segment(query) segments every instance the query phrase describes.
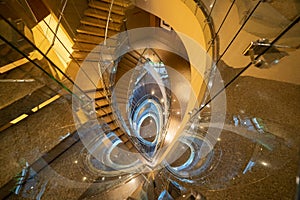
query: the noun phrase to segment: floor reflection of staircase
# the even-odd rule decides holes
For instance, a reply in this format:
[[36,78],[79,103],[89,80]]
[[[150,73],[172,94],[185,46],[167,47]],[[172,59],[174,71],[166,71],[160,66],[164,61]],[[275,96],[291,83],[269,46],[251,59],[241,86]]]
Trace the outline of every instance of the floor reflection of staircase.
[[[77,34],[74,39],[75,43],[73,47],[74,52],[72,53],[72,57],[77,61],[75,62],[81,63],[85,60],[86,64],[90,63],[94,63],[99,61],[99,49],[95,47],[100,44],[104,42],[105,34],[105,30],[111,2],[110,0],[92,0],[88,3],[89,7],[84,13],[84,17],[80,21],[80,25],[77,29]],[[95,100],[97,115],[98,117],[103,119],[125,144],[130,150],[134,147],[124,132],[119,126],[117,122],[114,117],[113,112],[111,105],[110,99],[110,94],[107,93],[102,84],[98,84],[95,96]],[[114,0],[114,3],[112,7],[108,29],[108,37],[112,36],[120,32],[125,18],[125,12],[126,8],[130,5],[129,1],[123,0]],[[115,42],[110,40],[109,44],[106,44],[113,48],[118,45],[116,40]],[[88,60],[86,59],[88,55]],[[108,96],[109,98],[105,98]]]

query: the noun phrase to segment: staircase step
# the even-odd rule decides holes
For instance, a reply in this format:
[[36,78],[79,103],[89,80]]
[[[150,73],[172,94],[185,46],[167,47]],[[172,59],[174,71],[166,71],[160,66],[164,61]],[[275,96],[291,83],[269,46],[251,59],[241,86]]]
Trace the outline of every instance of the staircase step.
[[96,115],[98,118],[103,118],[107,116],[109,116],[113,113],[111,112],[113,111],[106,113],[101,112],[103,111],[99,112],[97,110]]
[[81,42],[93,44],[99,44],[103,42],[104,41],[104,37],[95,36],[84,34],[79,34],[81,33],[77,34],[74,40],[77,42]]
[[79,51],[75,51],[72,53],[72,57],[77,60],[79,61],[83,61],[84,60],[86,62],[97,62],[101,60],[116,60],[111,56],[113,55],[105,54],[100,55],[100,53],[94,52],[87,52]]
[[123,134],[120,138],[125,144],[129,139],[127,135],[125,134]]
[[74,51],[80,51],[89,52],[93,51],[94,52],[98,52],[106,50],[114,51],[115,50],[115,46],[102,47],[102,45],[91,44],[79,42],[77,42],[72,46],[74,47],[72,47]]
[[119,77],[122,77],[127,71],[127,70],[119,66],[118,65],[117,72],[117,77],[119,75],[123,75]]
[[[107,20],[108,14],[108,12],[100,10],[92,9],[94,8],[90,8],[86,10],[85,9],[84,15],[87,16],[96,18],[101,19]],[[124,16],[119,15],[112,13],[111,12],[110,20],[111,22],[118,23],[123,23],[124,17]]]
[[131,150],[133,148],[133,144],[129,141],[124,144]]
[[137,59],[141,59],[143,61],[147,60],[144,58],[146,57],[143,57],[141,53],[136,50],[134,50],[129,53],[128,54],[133,57]]
[[[127,7],[131,5],[131,4],[130,0],[114,0],[114,5],[116,5],[121,6],[126,8]],[[103,2],[111,3],[111,0],[100,0]]]
[[110,99],[110,95],[107,95],[105,91],[101,91],[103,92],[96,92],[95,95],[95,99],[94,97],[95,101],[95,102],[103,100],[104,101],[108,101],[106,96],[108,96],[109,100]]
[[101,28],[98,28],[90,26],[85,25],[81,25],[77,30],[78,33],[86,34],[91,35],[103,37],[105,36],[105,29]]
[[92,44],[77,42],[72,46],[74,47],[72,47],[74,51],[87,51],[89,52],[93,50],[98,45],[96,44]]
[[116,135],[119,137],[120,137],[125,134],[121,129],[117,129],[119,130],[115,131]]
[[128,60],[135,64],[136,65],[138,63],[139,59],[139,57],[137,58],[131,54],[129,53],[127,54],[123,57],[123,58]]
[[111,104],[107,101],[106,97],[105,99],[100,99],[102,100],[95,101],[96,107],[97,110],[97,107],[101,107],[99,106],[103,107],[108,106]]
[[[72,57],[77,60],[81,61],[86,59],[86,58],[89,53],[87,52],[82,52],[76,51],[72,53]],[[99,54],[93,55],[92,52],[88,60],[91,61],[93,61],[98,62],[99,60]]]
[[109,124],[109,125],[112,130],[116,130],[119,129],[118,125],[114,123],[113,123]]
[[110,114],[102,118],[106,123],[110,123],[114,121],[115,121],[115,120],[112,114]]
[[[105,30],[104,28],[100,28],[86,25],[81,25],[77,30],[78,34],[79,33],[91,35],[103,37],[105,36]],[[114,35],[118,33],[117,31],[109,30],[108,31],[107,37],[108,35],[108,37],[112,37]]]
[[105,108],[110,107],[110,104],[108,103],[106,104],[101,104],[103,105],[99,104],[96,104],[95,107],[96,110],[107,109]]
[[[108,3],[100,1],[91,1],[90,0],[89,7],[96,9],[103,10],[108,12],[110,9],[111,3]],[[124,7],[114,4],[113,5],[111,11],[111,13],[113,13],[121,15],[125,15],[124,8]]]
[[95,88],[88,90],[90,89],[83,90],[84,92],[89,94],[90,93],[95,93],[104,91],[105,90],[101,87],[96,88],[98,89],[93,89]]
[[136,67],[137,66],[129,61],[121,61],[118,65],[119,68],[122,69],[123,69],[127,71],[132,69]]
[[101,92],[97,92],[95,95],[95,101],[97,101],[102,100],[102,99],[107,101],[106,96],[107,95],[110,100],[110,95],[104,94],[104,92],[99,93]]
[[102,109],[97,110],[97,113],[101,116],[105,116],[110,114],[111,112],[112,114],[112,110],[110,106],[106,107]]
[[[85,17],[79,21],[81,22],[81,23],[86,25],[95,26],[101,28],[106,28],[107,21],[105,20],[92,17]],[[120,23],[116,23],[110,22],[108,28],[110,30],[120,31],[121,27],[121,24]]]

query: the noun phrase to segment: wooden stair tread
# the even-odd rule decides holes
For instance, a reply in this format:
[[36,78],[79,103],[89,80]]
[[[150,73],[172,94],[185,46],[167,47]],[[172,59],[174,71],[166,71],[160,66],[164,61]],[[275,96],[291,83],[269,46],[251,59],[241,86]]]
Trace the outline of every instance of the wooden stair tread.
[[[93,44],[78,42],[77,42],[72,46],[74,47],[72,47],[74,51],[85,51],[89,52],[91,51],[96,52],[100,52],[101,48],[101,44],[97,45],[98,44]],[[107,44],[108,48],[115,48],[115,46],[109,46],[109,44]]]
[[124,144],[130,149],[133,148],[133,144],[129,141]]
[[[81,33],[77,34],[77,35],[74,40],[77,42],[81,43],[92,44],[96,45],[100,44],[104,42],[104,37],[99,36],[95,36],[86,34],[82,34]],[[117,40],[113,38],[109,38],[109,40],[107,40],[107,45],[110,46],[118,46],[118,42]]]
[[123,142],[127,142],[129,139],[126,134],[123,134],[120,138]]
[[105,114],[98,112],[96,112],[97,117],[99,118],[103,118],[112,114],[112,110],[111,112],[109,112]]
[[[95,26],[101,28],[106,28],[106,25],[107,21],[102,19],[91,17],[87,17],[89,16],[82,18],[80,21],[81,23],[86,25]],[[118,31],[120,31],[121,27],[121,24],[119,23],[110,22],[108,28],[108,29]]]
[[[86,34],[91,35],[103,37],[105,36],[105,29],[103,28],[95,27],[87,25],[81,25],[77,30],[78,33]],[[117,31],[109,30],[108,29],[107,36],[110,37],[117,34],[118,33]]]
[[127,54],[123,57],[126,59],[130,60],[132,63],[137,64],[139,60],[139,57],[137,58],[131,54],[129,54],[131,53]]
[[135,65],[128,65],[124,63],[119,63],[118,68],[118,70],[125,70],[127,73],[127,71],[132,69],[136,67]]
[[137,64],[137,62],[133,62],[133,61],[126,58],[124,59],[122,59],[120,63],[120,64],[124,64],[130,67],[134,66],[134,68]]
[[78,42],[83,42],[93,44],[99,44],[103,42],[104,41],[104,37],[95,36],[91,35],[84,34],[78,33],[80,34],[77,34],[74,40]]
[[[126,7],[130,6],[131,2],[130,4],[130,0],[114,0],[114,5],[116,5],[121,6],[126,8]],[[111,0],[100,0],[103,2],[111,3]]]
[[72,57],[77,60],[79,61],[92,62],[98,62],[102,60],[115,60],[115,59],[111,57],[115,55],[114,54],[102,52],[101,54],[98,52],[89,52],[79,51],[75,51],[72,53]]
[[[90,0],[89,7],[96,9],[103,10],[108,12],[110,9],[110,7],[111,3],[101,2],[103,1],[91,1]],[[124,8],[124,7],[114,4],[113,5],[111,11],[111,13],[113,13],[121,15],[125,15]]]
[[[108,14],[108,12],[100,10],[92,9],[94,8],[90,8],[86,10],[85,9],[84,15],[96,18],[107,20]],[[119,15],[112,13],[110,17],[111,18],[110,21],[112,22],[119,23],[123,23],[124,16]]]

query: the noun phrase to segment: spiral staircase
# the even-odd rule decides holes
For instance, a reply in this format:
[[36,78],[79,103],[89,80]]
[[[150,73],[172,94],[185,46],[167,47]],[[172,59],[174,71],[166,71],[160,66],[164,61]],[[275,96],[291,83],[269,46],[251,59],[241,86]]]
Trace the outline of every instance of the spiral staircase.
[[[126,18],[125,13],[126,9],[131,5],[129,1],[120,0],[114,1],[112,5],[109,0],[91,0],[88,4],[88,8],[84,12],[84,16],[80,21],[80,25],[77,29],[77,34],[74,39],[75,43],[72,47],[74,51],[71,56],[75,62],[82,63],[83,61],[87,64],[91,64],[99,62],[99,58],[100,50],[98,46],[104,43],[105,37],[110,37],[120,32]],[[95,106],[97,117],[103,119],[129,149],[135,150],[124,131],[120,127],[114,116],[110,99],[111,95],[104,84],[98,83],[95,95]],[[139,55],[137,51],[124,56],[119,63],[118,72],[123,73],[134,67],[138,63]],[[111,39],[108,45],[111,50],[114,50],[118,44],[117,40],[113,41]],[[88,94],[93,91],[84,91]],[[111,5],[111,15],[109,13],[110,7]],[[107,26],[107,36],[105,34]],[[109,14],[111,18],[108,20]]]
[[[14,168],[11,163],[3,163],[4,175],[8,174],[8,179],[4,182],[1,178],[0,198],[14,198],[12,188],[22,186],[25,192],[31,191],[31,181],[39,177],[29,173],[32,168],[38,174],[50,166],[58,172],[72,180],[77,180],[76,184],[87,183],[87,188],[82,188],[78,190],[77,185],[72,188],[57,187],[47,188],[50,197],[53,193],[73,197],[70,191],[74,189],[74,194],[80,199],[95,198],[102,198],[107,194],[111,199],[115,195],[120,195],[122,189],[125,193],[134,182],[137,187],[127,195],[126,199],[141,199],[145,194],[150,199],[203,199],[201,194],[194,194],[193,189],[204,189],[223,190],[240,184],[249,185],[256,183],[257,177],[264,179],[269,176],[278,169],[282,169],[295,154],[288,148],[294,145],[291,141],[282,142],[281,138],[275,136],[265,128],[259,118],[249,118],[239,115],[232,118],[222,129],[222,136],[213,138],[204,138],[209,126],[216,130],[221,130],[217,123],[207,123],[212,121],[209,115],[195,116],[193,109],[189,114],[194,117],[186,125],[184,134],[176,139],[179,145],[174,151],[166,152],[166,164],[160,173],[156,174],[156,170],[150,160],[141,159],[146,165],[146,171],[140,171],[131,160],[126,160],[136,168],[132,171],[125,169],[122,173],[118,173],[118,160],[124,161],[128,157],[116,156],[121,154],[118,149],[112,153],[113,145],[107,147],[102,140],[95,140],[96,145],[104,146],[101,157],[95,157],[81,139],[79,135],[80,129],[64,136],[54,133],[60,137],[56,144],[43,151],[42,155],[19,170],[13,173],[8,168]],[[118,64],[114,84],[109,84],[103,79],[97,82],[95,90],[83,90],[86,95],[93,97],[93,111],[96,115],[96,120],[109,128],[109,132],[99,131],[102,127],[86,127],[93,132],[96,128],[101,138],[104,134],[110,143],[121,143],[127,153],[138,152],[137,155],[143,155],[143,150],[152,152],[148,145],[138,146],[142,138],[130,135],[126,127],[134,127],[132,121],[139,121],[144,115],[132,117],[136,110],[140,111],[138,107],[144,103],[140,101],[145,96],[152,93],[153,85],[136,84],[134,88],[129,86],[140,63],[147,64],[147,60],[141,51],[132,50],[113,61]],[[89,65],[96,66],[103,61],[109,61],[110,52],[115,51],[120,44],[120,40],[113,38],[107,41],[105,39],[123,31],[126,18],[126,11],[131,5],[123,0],[115,0],[112,5],[110,0],[88,0],[88,7],[85,11],[76,30],[75,43],[73,47],[74,52],[69,57],[80,66]],[[19,137],[27,138],[22,135],[14,132],[12,120],[24,113],[29,116],[39,110],[39,105],[43,102],[56,96],[61,97],[58,93],[62,88],[57,85],[31,63],[27,63],[0,74],[1,82],[9,81],[10,86],[14,85],[17,89],[12,92],[11,88],[0,87],[7,93],[11,92],[15,98],[0,108],[0,130],[4,139],[7,135],[12,134],[13,142]],[[0,51],[1,60],[0,67],[22,58],[9,48],[1,46]],[[19,40],[18,48],[29,57],[34,49]],[[33,60],[48,73],[53,73],[45,60],[38,60]],[[11,82],[28,81],[35,80],[31,87],[18,86]],[[49,104],[48,109],[43,109],[45,114],[55,112],[55,104]],[[86,163],[99,167],[99,161],[104,163],[93,172]],[[34,125],[33,130],[37,127],[40,119],[24,125]],[[187,150],[174,161],[180,148]],[[48,180],[40,189],[38,196],[43,194]],[[26,144],[25,152],[32,151],[30,146],[32,141]],[[237,84],[234,92],[230,96],[237,96],[236,92],[242,85]],[[2,149],[14,151],[14,147],[9,140],[10,146]],[[15,160],[6,157],[0,162]],[[114,159],[107,159],[107,154],[111,153]],[[114,183],[110,186],[106,185],[111,179]],[[125,113],[123,120],[120,120],[120,114]],[[178,112],[173,112],[169,115],[177,116]],[[271,128],[273,124],[266,121],[267,125]],[[65,95],[66,99],[70,100],[70,95]],[[59,119],[59,111],[54,117]],[[12,126],[12,131],[4,131]],[[162,103],[160,95],[157,102]],[[134,80],[139,80],[140,76],[136,76]],[[208,106],[213,105],[208,103],[206,109],[210,110]],[[27,170],[25,176],[20,175]],[[213,148],[212,141],[217,145]],[[178,99],[171,99],[179,103]],[[40,125],[47,126],[47,122]],[[246,155],[240,159],[239,155]],[[116,101],[119,107],[114,106]],[[265,155],[260,157],[262,151]],[[156,140],[152,137],[149,141]],[[112,92],[114,87],[116,94]],[[241,180],[245,176],[247,180]],[[50,130],[51,133],[58,131]],[[54,120],[53,124],[58,126]],[[280,155],[285,153],[285,157]]]

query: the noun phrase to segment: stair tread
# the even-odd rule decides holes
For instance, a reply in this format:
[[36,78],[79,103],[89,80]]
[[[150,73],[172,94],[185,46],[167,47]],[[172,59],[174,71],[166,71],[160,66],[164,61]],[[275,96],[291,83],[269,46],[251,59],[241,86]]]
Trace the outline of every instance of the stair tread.
[[127,142],[129,139],[127,135],[125,134],[123,134],[120,138],[123,142]]
[[[128,53],[128,54],[133,57],[139,59],[141,58],[142,54],[136,50],[134,50]],[[144,57],[143,60],[145,60]]]
[[78,42],[83,42],[93,44],[99,44],[103,42],[104,41],[104,37],[95,36],[84,34],[78,33],[80,34],[77,34],[74,40]]
[[[110,10],[110,7],[111,3],[104,2],[100,1],[92,1],[89,3],[89,7],[101,10],[108,11]],[[111,12],[114,13],[121,15],[122,15],[126,14],[124,12],[124,7],[114,4],[112,7]]]
[[133,148],[133,144],[129,141],[124,144],[130,149]]
[[129,61],[122,61],[119,63],[119,67],[129,70],[136,67],[136,64],[133,63]]
[[[97,18],[106,20],[108,16],[108,12],[100,10],[92,9],[94,8],[90,8],[86,10],[85,9],[84,15]],[[112,13],[110,17],[112,22],[119,23],[123,23],[124,16],[119,15]]]
[[105,114],[98,112],[96,112],[97,117],[101,118],[105,118],[103,117],[108,116],[112,114],[112,112],[109,112]]
[[[103,28],[95,27],[87,25],[81,25],[77,30],[78,33],[89,34],[89,35],[100,36],[100,37],[103,36],[104,38],[105,34],[105,29]],[[118,33],[117,31],[109,30],[108,29],[107,36],[110,37]]]
[[[89,53],[87,52],[79,52],[75,51],[72,53],[72,57],[73,57],[78,60],[85,60],[87,56]],[[95,54],[93,57],[92,52],[88,60],[99,61],[99,56],[97,53],[97,58]]]
[[124,57],[124,59],[126,59],[130,61],[135,64],[137,64],[139,60],[140,59],[135,57],[131,54],[126,54]]
[[94,103],[96,104],[95,107],[96,110],[102,108],[109,106],[110,106],[110,103],[106,101],[106,102],[103,101],[101,102],[98,101]]
[[115,130],[119,128],[119,126],[117,124],[113,123],[109,124],[109,125],[112,130]]
[[115,121],[115,120],[112,113],[108,115],[104,117],[103,116],[103,120],[106,122]]
[[[102,28],[106,28],[107,21],[106,20],[92,17],[90,17],[87,16],[83,18],[79,21],[83,24],[90,25],[90,26],[94,26]],[[108,28],[108,29],[113,30],[120,31],[121,25],[122,24],[118,23],[110,22]]]
[[[130,1],[128,0],[114,0],[114,5],[123,6],[121,7],[126,7],[130,6]],[[100,0],[103,2],[111,3],[111,0]]]
[[75,51],[72,53],[72,57],[76,59],[76,60],[80,60],[83,61],[83,59],[86,63],[87,61],[94,62],[99,62],[101,60],[105,59],[109,57],[111,57],[111,55],[99,54],[99,52],[89,52],[79,51]]
[[[93,44],[78,42],[77,42],[72,46],[74,47],[72,47],[74,51],[85,51],[89,52],[91,51],[96,52],[100,52],[101,48],[101,44],[97,45],[98,44]],[[115,48],[115,46],[109,46],[109,45],[108,43],[108,48],[113,49],[111,48]]]
[[97,110],[97,113],[101,116],[107,115],[111,113],[112,111],[111,107],[109,105],[108,107],[101,109]]

